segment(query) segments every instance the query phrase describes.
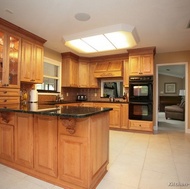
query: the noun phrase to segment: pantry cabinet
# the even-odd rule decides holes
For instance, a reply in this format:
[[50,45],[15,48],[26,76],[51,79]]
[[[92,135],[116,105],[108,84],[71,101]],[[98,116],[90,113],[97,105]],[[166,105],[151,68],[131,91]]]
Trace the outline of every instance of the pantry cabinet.
[[21,42],[21,38],[15,35],[0,29],[0,87],[7,88],[19,88],[20,86],[20,62]]
[[15,121],[14,116],[16,114],[9,112],[0,112],[0,158],[10,161],[14,161],[14,125]]
[[22,50],[21,69],[21,81],[33,83],[42,83],[43,81],[43,60],[44,50],[43,46],[35,43],[28,40],[23,39],[22,42]]
[[33,160],[34,162],[33,153],[34,147],[33,142],[34,144],[33,135],[33,115],[31,114],[16,113],[15,116],[15,162],[25,167],[32,168],[33,168]]

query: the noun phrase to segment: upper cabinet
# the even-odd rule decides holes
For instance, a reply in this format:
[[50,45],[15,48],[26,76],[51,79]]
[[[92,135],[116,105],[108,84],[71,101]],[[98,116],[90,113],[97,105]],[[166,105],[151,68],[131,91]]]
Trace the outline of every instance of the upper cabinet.
[[43,81],[43,58],[44,50],[43,46],[35,43],[28,40],[23,39],[22,42],[22,50],[21,69],[21,81],[35,83],[42,83]]
[[94,76],[97,78],[114,77],[122,77],[123,71],[122,73],[123,65],[123,61],[121,60],[114,60],[112,61],[105,61],[99,62],[97,63],[96,68],[94,72]]
[[129,87],[129,63],[128,59],[126,60],[124,60],[123,65],[123,86],[125,87]]
[[17,88],[21,87],[20,86],[20,76],[19,78],[20,72],[20,52],[21,41],[20,37],[17,36],[8,32],[4,31],[0,29],[0,87]]
[[43,52],[44,52],[43,45],[46,41],[46,40],[31,33],[7,21],[0,18],[0,87],[4,87],[19,88],[20,86],[20,81],[34,83],[43,83]]
[[97,79],[93,75],[96,64],[95,63],[91,63],[89,59],[87,58],[79,57],[76,55],[72,53],[62,53],[62,87],[70,87],[89,88],[96,88],[98,87],[98,83]]
[[78,75],[79,71],[78,56],[77,56],[72,53],[62,53],[62,87],[78,87]]
[[155,47],[150,47],[148,48],[138,49],[134,49],[128,50],[129,54],[129,76],[144,75],[153,75],[154,73],[154,61]]

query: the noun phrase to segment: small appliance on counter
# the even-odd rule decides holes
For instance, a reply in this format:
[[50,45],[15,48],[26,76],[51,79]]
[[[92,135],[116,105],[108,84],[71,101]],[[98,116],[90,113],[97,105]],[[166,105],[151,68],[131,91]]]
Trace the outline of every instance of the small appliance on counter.
[[36,89],[32,89],[30,92],[30,97],[29,102],[32,103],[37,103],[38,101],[38,91]]
[[86,101],[87,100],[87,96],[85,95],[77,95],[77,99],[75,100],[80,101]]

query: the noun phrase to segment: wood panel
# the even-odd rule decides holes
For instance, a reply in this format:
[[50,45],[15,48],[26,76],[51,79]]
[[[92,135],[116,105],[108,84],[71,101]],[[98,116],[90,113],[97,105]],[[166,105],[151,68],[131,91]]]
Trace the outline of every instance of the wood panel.
[[16,113],[15,120],[15,162],[23,166],[31,168],[33,167],[33,154],[34,156],[33,149],[34,151],[33,144],[33,115],[31,114]]
[[56,177],[57,175],[57,130],[58,132],[57,125],[57,117],[51,116],[34,115],[34,155],[35,153],[34,160],[34,166],[35,170],[48,175]]

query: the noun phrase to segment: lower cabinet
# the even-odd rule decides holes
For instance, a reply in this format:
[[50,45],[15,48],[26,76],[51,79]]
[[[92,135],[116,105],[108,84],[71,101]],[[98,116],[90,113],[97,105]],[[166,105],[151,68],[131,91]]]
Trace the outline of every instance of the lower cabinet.
[[129,105],[127,104],[121,104],[121,128],[124,129],[128,129],[129,125],[128,113],[128,109]]
[[120,121],[121,117],[121,114],[120,116],[121,111],[120,108],[120,104],[106,103],[94,103],[94,106],[99,107],[106,107],[113,108],[113,110],[109,112],[110,118],[109,116],[110,120],[110,128],[120,128],[121,120]]
[[34,162],[34,166],[35,170],[48,175],[55,177],[57,177],[57,159],[58,161],[57,154],[57,130],[58,132],[57,125],[57,116],[52,116],[34,115]]
[[33,142],[34,144],[33,135],[33,115],[31,114],[16,113],[15,116],[15,161],[16,163],[29,168],[33,168],[33,153],[34,147]]
[[2,158],[9,161],[14,161],[14,113],[6,112],[1,112],[0,115],[0,158]]

